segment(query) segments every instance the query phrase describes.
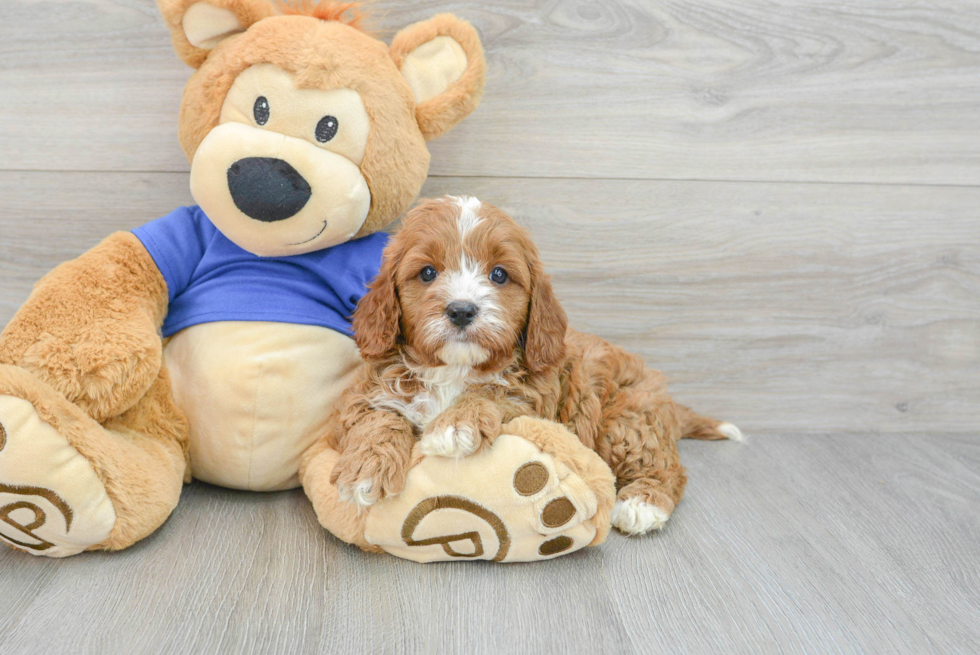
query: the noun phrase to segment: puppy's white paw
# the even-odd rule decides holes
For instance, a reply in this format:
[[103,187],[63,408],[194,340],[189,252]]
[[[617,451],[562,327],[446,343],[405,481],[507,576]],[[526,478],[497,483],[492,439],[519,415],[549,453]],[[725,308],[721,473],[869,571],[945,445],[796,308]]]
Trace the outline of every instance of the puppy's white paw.
[[437,429],[425,434],[420,441],[419,448],[423,455],[457,458],[462,458],[475,452],[479,446],[479,435],[470,428],[465,426],[451,426],[441,429]]
[[728,439],[734,441],[743,441],[744,437],[740,429],[734,424],[727,422],[723,422],[716,427],[717,431]]
[[375,485],[372,479],[358,481],[353,487],[343,486],[338,486],[338,494],[341,500],[345,502],[352,502],[362,509],[368,508],[377,502],[379,498],[379,492],[375,489]]
[[669,518],[669,514],[658,507],[634,497],[626,500],[617,500],[611,515],[611,524],[626,535],[639,535],[653,530],[657,530],[663,527]]

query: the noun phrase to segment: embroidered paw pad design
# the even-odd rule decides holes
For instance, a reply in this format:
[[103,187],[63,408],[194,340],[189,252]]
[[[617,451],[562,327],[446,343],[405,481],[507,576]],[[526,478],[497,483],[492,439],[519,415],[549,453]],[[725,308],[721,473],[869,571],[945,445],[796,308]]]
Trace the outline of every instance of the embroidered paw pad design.
[[[70,531],[73,515],[72,509],[56,494],[49,490],[34,486],[11,485],[0,483],[0,539],[16,548],[40,552],[50,549],[55,545],[34,533],[48,522],[48,513],[53,509],[60,515],[60,519],[64,524],[64,532]],[[5,427],[0,422],[0,452],[7,446],[7,433]],[[47,506],[48,512],[38,504]]]
[[[541,534],[547,535],[552,531],[568,525],[579,514],[575,504],[565,495],[551,498],[543,494],[543,507],[538,514]],[[551,475],[546,466],[538,461],[524,463],[516,472],[513,479],[514,490],[521,496],[530,497],[542,493],[549,485]],[[574,540],[565,535],[560,535],[543,542],[538,549],[539,555],[548,556],[558,554],[571,548],[574,544]]]
[[597,493],[564,463],[518,435],[504,434],[492,446],[460,460],[432,457],[423,458],[409,473],[405,490],[399,496],[387,499],[370,511],[365,523],[365,540],[393,554],[418,561],[433,561],[457,559],[484,559],[505,562],[538,560],[568,553],[589,545],[598,532],[592,520],[598,510]]
[[72,555],[106,539],[115,523],[115,513],[104,487],[91,466],[55,428],[41,419],[29,401],[17,397],[0,395],[0,541],[30,554],[57,557]]

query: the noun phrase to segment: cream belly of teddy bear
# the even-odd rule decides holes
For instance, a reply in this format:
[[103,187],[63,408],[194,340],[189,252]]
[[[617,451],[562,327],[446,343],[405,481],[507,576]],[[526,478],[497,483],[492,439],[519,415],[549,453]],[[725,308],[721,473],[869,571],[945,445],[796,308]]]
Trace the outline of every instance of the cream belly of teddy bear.
[[361,361],[354,340],[329,328],[285,323],[228,321],[201,324],[187,328],[171,338],[163,354],[171,376],[175,401],[189,421],[191,469],[195,479],[226,487],[257,491],[276,491],[300,486],[297,474],[302,453],[322,434],[326,420]]

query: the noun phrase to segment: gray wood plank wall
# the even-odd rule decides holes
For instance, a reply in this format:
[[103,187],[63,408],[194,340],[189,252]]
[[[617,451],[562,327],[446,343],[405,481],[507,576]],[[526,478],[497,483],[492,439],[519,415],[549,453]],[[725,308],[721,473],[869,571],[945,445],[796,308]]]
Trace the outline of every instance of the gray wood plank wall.
[[[0,548],[0,647],[5,653],[380,652],[635,652],[978,653],[980,475],[980,4],[955,0],[693,0],[505,0],[497,2],[376,0],[376,25],[386,32],[445,10],[470,19],[482,33],[489,60],[488,89],[482,107],[450,135],[431,144],[433,163],[425,194],[470,193],[503,207],[532,229],[574,324],[628,347],[671,376],[675,396],[707,413],[735,421],[751,436],[748,444],[682,443],[692,484],[666,530],[641,539],[612,535],[605,545],[547,563],[506,567],[461,563],[425,567],[348,548],[322,533],[302,492],[250,494],[191,484],[168,524],[129,551],[54,562]],[[191,71],[176,60],[153,0],[0,0],[0,325],[6,324],[43,272],[91,247],[111,231],[129,229],[191,201],[175,128],[181,89]]]
[[[575,325],[633,349],[670,375],[677,395],[701,410],[738,422],[747,431],[972,431],[980,421],[980,219],[980,7],[963,2],[764,2],[516,1],[502,2],[375,2],[376,25],[384,33],[442,10],[470,18],[484,36],[490,67],[483,107],[448,136],[432,143],[433,167],[426,194],[470,193],[506,208],[534,231]],[[130,228],[190,201],[186,183],[187,163],[174,138],[181,89],[190,71],[176,59],[152,0],[63,0],[56,4],[9,0],[0,4],[0,272],[0,324],[9,319],[38,277],[55,264],[90,247],[111,230]]]

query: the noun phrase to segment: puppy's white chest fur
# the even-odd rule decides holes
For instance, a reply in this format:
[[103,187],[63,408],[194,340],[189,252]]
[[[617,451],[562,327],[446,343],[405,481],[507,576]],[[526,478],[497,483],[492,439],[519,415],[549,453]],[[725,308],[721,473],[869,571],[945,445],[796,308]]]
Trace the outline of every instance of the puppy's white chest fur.
[[414,397],[409,405],[411,412],[409,419],[420,428],[425,428],[429,422],[452,405],[456,400],[467,388],[471,374],[471,369],[467,366],[448,365],[426,370],[427,375],[423,378],[425,389]]
[[379,397],[374,403],[376,407],[389,409],[398,412],[419,429],[424,429],[433,419],[453,405],[457,399],[469,386],[487,382],[498,377],[493,375],[477,373],[468,365],[446,365],[438,367],[420,369],[414,372],[423,384],[423,390],[408,399],[391,396]]

